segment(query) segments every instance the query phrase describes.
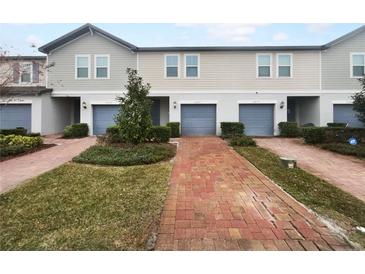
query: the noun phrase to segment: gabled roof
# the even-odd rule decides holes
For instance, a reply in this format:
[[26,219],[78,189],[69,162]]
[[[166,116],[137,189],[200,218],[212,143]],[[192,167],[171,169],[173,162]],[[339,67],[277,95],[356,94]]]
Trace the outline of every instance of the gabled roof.
[[365,31],[365,25],[364,25],[360,27],[332,41],[322,46],[323,49],[331,48],[330,47],[342,42],[353,37],[362,32]]
[[134,51],[138,48],[137,47],[101,29],[91,24],[88,23],[84,25],[58,38],[54,40],[39,48],[40,52],[48,54],[51,51],[63,45],[64,44],[73,40],[84,34],[89,33],[94,33],[92,32],[98,33],[110,39],[119,44],[128,48],[133,51]]
[[156,52],[179,51],[254,51],[270,51],[307,50],[320,50],[327,49],[360,33],[365,30],[365,24],[357,29],[334,40],[324,45],[300,46],[195,46],[173,47],[138,47],[119,38],[91,24],[86,24],[39,48],[39,51],[47,54],[51,51],[63,45],[64,44],[73,40],[84,34],[96,32],[135,52]]

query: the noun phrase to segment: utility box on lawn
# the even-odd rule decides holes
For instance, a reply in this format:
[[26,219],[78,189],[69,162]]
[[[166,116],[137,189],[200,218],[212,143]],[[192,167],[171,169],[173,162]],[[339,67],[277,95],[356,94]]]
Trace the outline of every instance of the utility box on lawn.
[[280,157],[281,161],[282,164],[287,168],[296,168],[297,166],[297,161],[295,159],[284,157]]

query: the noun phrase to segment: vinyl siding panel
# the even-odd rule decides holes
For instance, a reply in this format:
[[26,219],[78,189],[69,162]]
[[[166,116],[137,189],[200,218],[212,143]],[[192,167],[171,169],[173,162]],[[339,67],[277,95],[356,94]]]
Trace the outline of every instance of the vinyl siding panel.
[[180,79],[165,79],[164,74],[164,54],[174,54],[174,52],[158,53],[150,52],[152,53],[143,52],[139,53],[139,70],[145,81],[150,83],[153,90],[167,90],[171,91],[188,90],[198,91],[201,90],[236,90],[257,90],[261,91],[268,90],[318,90],[320,86],[320,79],[319,75],[320,65],[319,51],[293,51],[293,67],[294,77],[288,79],[276,77],[276,53],[273,51],[272,65],[273,63],[272,78],[268,79],[262,79],[256,78],[256,52],[196,52],[200,54],[200,77],[197,79],[186,79],[184,76],[184,53],[180,53]]
[[363,32],[328,49],[322,52],[322,88],[326,90],[358,90],[360,86],[359,82],[355,79],[350,77],[350,52],[365,52],[365,30]]
[[[108,39],[98,34],[94,33],[94,35],[87,34],[57,49],[48,56],[50,65],[54,61],[54,65],[49,69],[48,78],[49,88],[52,88],[56,91],[68,90],[83,91],[103,90],[112,91],[121,90],[127,80],[126,69],[127,67],[136,68],[136,63],[137,61],[136,54]],[[110,79],[95,79],[94,72],[94,54],[110,54]],[[75,79],[75,54],[90,54],[91,56],[90,79]]]

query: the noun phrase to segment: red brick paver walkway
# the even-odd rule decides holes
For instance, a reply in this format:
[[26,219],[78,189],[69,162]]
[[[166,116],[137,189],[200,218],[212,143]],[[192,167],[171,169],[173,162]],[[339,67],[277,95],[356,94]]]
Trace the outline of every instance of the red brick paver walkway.
[[364,201],[365,201],[365,161],[363,161],[354,157],[342,155],[321,149],[314,146],[304,144],[301,139],[279,138],[257,138],[257,142],[259,146],[266,148],[281,156],[290,157],[297,159],[298,166],[307,171],[350,193],[354,196]]
[[4,192],[13,188],[26,180],[39,175],[43,173],[59,166],[71,160],[75,156],[95,143],[97,138],[93,137],[88,137],[80,139],[59,139],[58,136],[51,136],[43,138],[45,143],[52,143],[58,145],[53,147],[29,154],[8,160],[0,162],[0,193]]
[[180,141],[172,174],[169,191],[162,215],[156,247],[157,250],[346,250],[350,248],[343,239],[331,231],[311,213],[290,197],[247,161],[226,145],[224,141],[215,137],[205,137],[201,138],[184,138]]

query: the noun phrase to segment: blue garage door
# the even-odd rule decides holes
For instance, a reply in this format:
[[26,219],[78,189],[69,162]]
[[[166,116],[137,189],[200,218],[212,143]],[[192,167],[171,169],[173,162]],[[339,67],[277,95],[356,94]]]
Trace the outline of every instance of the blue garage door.
[[182,135],[188,136],[189,135],[201,136],[208,135],[216,135],[216,105],[210,104],[185,104],[181,106],[181,125]]
[[115,124],[114,117],[118,112],[119,108],[119,105],[94,105],[93,108],[93,134],[96,135],[101,135],[106,133],[106,128]]
[[28,132],[31,132],[31,104],[1,104],[0,107],[0,128],[3,129],[10,129],[18,127],[22,127],[26,128]]
[[363,125],[358,119],[355,114],[353,110],[353,105],[351,104],[334,104],[333,115],[333,121],[336,123],[347,123],[351,127],[363,127]]
[[245,134],[249,136],[269,136],[273,135],[273,121],[274,105],[270,104],[240,104],[239,109],[239,121],[244,124],[245,128]]

